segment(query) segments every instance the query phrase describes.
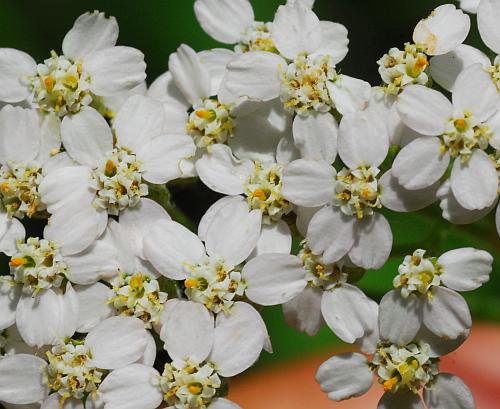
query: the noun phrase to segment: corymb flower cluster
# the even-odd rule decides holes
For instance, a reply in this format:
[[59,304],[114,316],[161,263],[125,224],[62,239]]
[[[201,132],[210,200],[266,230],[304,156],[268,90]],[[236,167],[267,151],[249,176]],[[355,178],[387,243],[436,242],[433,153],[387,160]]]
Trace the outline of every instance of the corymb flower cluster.
[[[249,0],[195,0],[193,12],[206,33],[228,47],[197,52],[184,43],[169,57],[168,71],[146,86],[144,54],[132,47],[117,45],[118,22],[96,10],[79,16],[64,38],[61,47],[39,62],[20,50],[0,48],[0,251],[7,261],[0,277],[0,403],[7,407],[77,409],[239,409],[238,405],[226,398],[229,379],[254,365],[263,351],[272,352],[271,340],[260,312],[265,306],[282,305],[286,322],[313,337],[324,323],[344,342],[357,345],[359,352],[337,355],[320,366],[316,379],[330,399],[339,401],[364,394],[373,384],[384,390],[379,409],[475,409],[472,393],[458,377],[440,371],[439,360],[467,340],[473,321],[462,292],[476,289],[488,281],[494,259],[488,252],[466,246],[435,255],[432,249],[412,248],[394,272],[393,285],[378,303],[367,296],[357,285],[367,270],[382,268],[392,252],[393,236],[387,216],[392,212],[413,212],[439,201],[443,218],[460,225],[481,219],[498,204],[500,157],[500,56],[491,61],[483,52],[463,43],[470,30],[470,17],[453,4],[441,5],[417,23],[409,42],[397,44],[377,61],[381,81],[377,87],[340,69],[348,50],[348,31],[342,24],[318,19],[311,0],[290,0],[276,10],[273,21],[257,22]],[[205,213],[195,232],[185,226],[169,199],[167,183],[181,178],[185,184],[197,177],[210,189],[222,195]],[[490,51],[500,54],[500,0],[461,1],[466,12],[477,12],[479,33]],[[31,237],[28,227],[33,220],[44,223],[43,237]]]

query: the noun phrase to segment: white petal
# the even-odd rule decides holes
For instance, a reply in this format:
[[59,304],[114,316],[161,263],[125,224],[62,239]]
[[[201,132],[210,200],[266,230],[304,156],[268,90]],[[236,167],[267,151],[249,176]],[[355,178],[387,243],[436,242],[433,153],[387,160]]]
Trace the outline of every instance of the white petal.
[[144,171],[142,176],[146,180],[155,184],[163,184],[179,177],[181,174],[180,164],[181,160],[194,156],[196,148],[192,138],[187,135],[160,135],[152,140],[137,153],[137,157],[142,161]]
[[335,168],[327,162],[302,159],[299,159],[292,162],[285,167],[283,172],[282,187],[282,193],[285,198],[293,203],[301,206],[314,207],[330,203],[334,196],[334,184],[336,173]]
[[128,210],[121,213],[119,220],[120,226],[127,232],[127,239],[134,250],[134,254],[144,259],[143,242],[144,238],[149,234],[153,225],[163,220],[171,220],[170,216],[162,206],[156,202],[150,199],[142,198],[139,205],[135,207],[126,209]]
[[349,252],[349,257],[355,265],[368,269],[379,269],[386,263],[391,251],[393,238],[390,225],[385,217],[379,213],[375,213],[372,217],[365,218],[356,224],[356,229],[355,233],[356,239],[352,247]]
[[198,237],[205,242],[206,238],[208,229],[210,225],[215,219],[219,213],[224,211],[223,209],[227,206],[232,206],[231,202],[246,203],[245,199],[241,196],[226,196],[220,199],[210,206],[209,208],[202,217],[198,226]]
[[456,9],[455,5],[451,4],[446,4],[436,8],[429,17],[420,21],[415,28],[413,35],[413,41],[420,46],[424,47],[425,52],[429,55],[437,55],[444,54],[452,50],[464,41],[469,32],[470,26],[470,18],[459,9]]
[[372,374],[369,368],[367,359],[364,355],[357,353],[348,353],[335,356],[323,363],[319,368],[316,374],[316,379],[320,386],[322,391],[328,394],[329,399],[336,401],[340,401],[354,397],[360,396],[367,392],[372,385]]
[[153,367],[155,360],[156,360],[157,350],[155,338],[153,337],[152,332],[147,332],[147,338],[148,338],[145,350],[143,356],[137,361],[135,363],[146,365],[152,367]]
[[214,345],[209,359],[219,367],[218,373],[224,377],[229,377],[234,376],[242,372],[252,365],[258,358],[268,335],[263,321],[259,313],[251,306],[244,302],[236,302],[228,315],[222,314],[217,315],[216,323]]
[[101,96],[111,96],[132,89],[145,80],[146,76],[145,71],[146,66],[143,53],[133,47],[117,46],[94,52],[87,56],[84,62],[84,66],[91,76],[91,89],[94,94]]
[[0,360],[0,401],[15,404],[23,404],[34,403],[43,400],[48,394],[48,389],[44,381],[47,364],[44,360],[33,355],[21,354],[8,356]]
[[355,341],[355,345],[359,346],[361,352],[368,354],[373,354],[376,352],[380,338],[378,323],[379,305],[373,300],[369,299],[370,309],[370,314],[368,319],[370,323],[370,330],[366,331],[363,337]]
[[87,333],[99,323],[114,314],[114,310],[108,302],[111,293],[111,289],[102,283],[98,282],[94,284],[86,286],[76,285],[75,289],[77,296],[79,305],[78,324],[77,331],[81,333]]
[[437,182],[424,189],[414,190],[405,189],[398,181],[391,170],[388,170],[379,180],[381,194],[380,198],[384,207],[397,212],[407,212],[419,210],[424,208],[435,202],[437,199],[436,193],[439,188],[439,183]]
[[227,103],[235,101],[240,97],[245,97],[262,101],[269,101],[279,96],[281,84],[280,75],[280,68],[285,69],[287,65],[283,58],[275,54],[267,52],[254,51],[243,54],[229,63],[227,67],[227,73],[223,80],[223,85],[225,94],[219,95],[221,102]]
[[462,71],[456,81],[452,97],[454,110],[461,113],[467,111],[471,113],[478,120],[482,122],[487,120],[496,110],[496,104],[499,97],[497,89],[489,74],[483,68],[481,64],[473,64]]
[[187,275],[183,272],[185,264],[195,265],[200,262],[205,256],[205,248],[199,238],[179,223],[172,221],[164,221],[151,228],[149,235],[144,238],[144,254],[147,260],[151,262],[156,269],[161,273],[166,276],[173,279],[185,279]]
[[416,85],[405,88],[398,98],[397,105],[398,113],[405,124],[412,129],[424,135],[435,136],[444,134],[447,121],[451,118],[453,111],[452,105],[446,97],[439,92],[423,86]]
[[287,164],[295,160],[300,158],[300,152],[296,147],[294,143],[292,135],[287,135],[282,137],[278,145],[276,153],[276,158],[277,162],[283,164]]
[[389,140],[386,127],[382,121],[376,119],[371,111],[368,114],[366,111],[345,115],[342,119],[339,130],[338,149],[339,155],[344,163],[352,169],[362,166],[379,166],[384,160],[387,155],[389,144]]
[[235,58],[237,54],[233,51],[222,48],[216,48],[199,52],[198,56],[202,64],[208,71],[210,75],[211,90],[209,95],[217,95],[223,78],[225,74],[227,65],[231,60]]
[[63,405],[59,402],[61,401],[61,397],[58,393],[54,393],[45,399],[39,409],[84,409],[83,402],[79,399],[70,398],[65,400]]
[[332,331],[344,342],[351,343],[369,333],[372,329],[371,320],[368,318],[371,317],[371,307],[369,298],[358,288],[349,284],[342,284],[342,285],[329,291],[325,291],[322,298],[321,307],[322,314],[325,321]]
[[395,393],[389,392],[384,393],[378,404],[377,409],[425,409],[423,404],[419,395],[412,392],[407,389],[403,389]]
[[296,220],[296,226],[298,231],[302,237],[306,237],[308,228],[310,221],[315,214],[322,208],[320,207],[306,207],[296,206],[294,211],[295,211],[297,217]]
[[459,0],[460,4],[460,7],[465,11],[473,14],[477,13],[478,7],[480,3],[480,0]]
[[133,95],[126,100],[114,119],[113,123],[113,127],[116,133],[117,145],[130,149],[136,154],[140,149],[155,137],[161,135],[164,130],[163,104],[151,98],[140,95]]
[[461,248],[446,252],[438,258],[438,263],[444,268],[440,278],[446,286],[457,291],[469,291],[478,288],[484,283],[488,281],[492,268],[493,258],[488,252],[471,248]]
[[31,56],[21,51],[9,48],[0,48],[0,100],[5,102],[12,103],[20,102],[26,99],[30,93],[30,89],[22,81],[23,77],[36,74],[36,63]]
[[284,57],[294,60],[300,52],[313,53],[320,47],[322,40],[322,30],[319,19],[311,9],[299,2],[283,6],[279,6],[275,15],[271,31],[271,35],[277,48]]
[[161,338],[165,343],[165,348],[172,359],[185,359],[189,358],[197,362],[201,362],[205,360],[209,354],[212,348],[214,340],[214,319],[212,314],[208,311],[204,305],[196,302],[188,301],[184,301],[176,304],[169,312],[168,318],[161,328]]
[[161,75],[154,81],[150,85],[147,92],[147,96],[151,97],[164,103],[165,112],[169,120],[175,120],[173,116],[168,116],[168,113],[172,113],[168,107],[174,105],[173,113],[177,112],[181,116],[176,120],[180,125],[182,120],[184,123],[181,129],[185,129],[184,126],[187,119],[187,111],[192,105],[187,101],[182,93],[175,84],[173,80],[172,74],[168,71]]
[[382,339],[387,340],[393,343],[403,346],[414,340],[422,324],[422,315],[421,311],[422,303],[421,299],[413,294],[406,298],[401,295],[401,291],[397,289],[393,289],[384,295],[380,302],[379,313],[379,323],[380,335]]
[[56,162],[70,158],[64,153],[60,152],[54,156],[52,152],[58,152],[61,147],[61,132],[60,134],[61,123],[60,119],[54,114],[50,114],[48,115],[44,115],[41,120],[40,130],[41,136],[39,150],[36,159],[39,163],[44,163],[42,173],[47,174],[48,172],[47,162]]
[[497,53],[500,53],[500,30],[498,24],[500,13],[499,4],[498,0],[481,0],[477,13],[478,27],[483,42],[491,49]]
[[62,139],[65,149],[74,160],[81,164],[87,165],[92,168],[96,168],[101,160],[113,149],[113,137],[110,129],[105,119],[94,109],[90,107],[84,107],[79,113],[73,116],[66,116],[63,121],[61,127]]
[[4,253],[9,256],[12,256],[17,250],[17,241],[25,239],[25,229],[21,222],[15,218],[8,220],[5,213],[0,212],[0,252]]
[[316,335],[324,322],[321,310],[321,301],[323,292],[317,288],[307,287],[304,290],[291,300],[283,304],[283,311],[286,322],[298,330],[312,336]]
[[208,228],[205,242],[207,253],[211,256],[216,256],[224,258],[226,262],[232,265],[237,265],[247,258],[255,247],[260,236],[262,216],[261,210],[255,210],[249,211],[247,202],[233,202],[224,207],[224,211],[219,212]]
[[437,182],[444,174],[449,164],[450,156],[448,152],[440,154],[441,143],[438,137],[422,137],[416,139],[404,147],[398,154],[393,162],[392,173],[403,187],[410,190],[416,190],[426,188]]
[[491,63],[488,57],[483,52],[478,49],[465,44],[461,44],[453,50],[445,54],[433,57],[430,61],[430,71],[432,79],[448,91],[453,91],[457,77],[465,68],[476,63],[480,63],[484,68],[488,67]]
[[441,286],[433,287],[433,298],[424,304],[423,315],[423,321],[426,327],[435,334],[441,337],[445,337],[451,339],[457,338],[470,329],[472,322],[470,312],[466,302],[462,296],[454,291]]
[[254,18],[253,8],[248,0],[195,0],[194,8],[197,19],[204,31],[217,41],[228,44],[238,43],[244,30],[252,25]]
[[72,336],[76,329],[78,314],[78,305],[76,296],[72,290],[68,291],[65,295],[58,289],[54,290],[44,290],[35,297],[23,294],[19,301],[16,313],[16,322],[19,332],[23,339],[28,345],[33,346],[41,347],[45,345],[53,345],[68,336]]
[[21,293],[22,287],[10,282],[2,276],[0,279],[0,309],[2,313],[0,317],[0,330],[3,330],[11,326],[15,323],[16,319],[16,310],[17,306]]
[[294,120],[293,125],[293,131],[294,141],[301,154],[302,158],[314,160],[324,160],[329,163],[333,163],[337,154],[337,145],[338,125],[333,116],[329,113],[313,113],[306,116],[297,115]]
[[144,323],[139,319],[132,317],[123,317],[119,316],[108,318],[100,323],[89,332],[85,340],[85,345],[92,351],[92,363],[95,367],[103,369],[118,369],[138,360],[142,357],[148,341],[147,332],[144,328]]
[[312,251],[316,254],[323,254],[323,258],[326,263],[332,263],[337,261],[347,254],[354,244],[355,240],[355,225],[353,217],[344,215],[339,209],[328,206],[318,211],[311,219],[307,232],[307,241]]
[[41,132],[39,124],[39,118],[37,112],[32,109],[27,109],[6,105],[0,112],[0,163],[5,164],[9,161],[17,161],[23,163],[27,163],[33,160],[37,156],[40,145],[40,140]]
[[99,387],[100,397],[105,404],[105,409],[155,409],[160,405],[163,400],[163,394],[157,383],[160,375],[157,370],[148,366],[139,364],[133,364],[113,371],[107,376]]
[[443,408],[450,409],[475,409],[476,407],[473,395],[470,390],[459,377],[445,373],[439,373],[435,379],[435,383],[429,388],[424,389],[424,401],[429,409],[439,409]]
[[192,104],[199,100],[210,96],[211,90],[210,76],[207,68],[203,67],[199,58],[195,51],[187,45],[182,44],[175,53],[171,54],[169,60],[169,69],[172,75],[174,82],[181,91],[186,99]]
[[429,354],[430,357],[440,357],[448,354],[454,351],[460,347],[468,338],[470,334],[470,330],[466,331],[464,334],[453,340],[437,336],[424,326],[423,325],[415,338],[429,345],[430,349]]
[[242,409],[241,407],[233,402],[223,398],[217,398],[213,399],[209,406],[210,409]]
[[288,225],[284,220],[279,220],[270,224],[262,224],[261,232],[257,243],[252,253],[250,254],[249,258],[252,258],[262,254],[271,253],[290,254],[292,245],[292,234]]
[[214,191],[228,195],[237,195],[243,193],[244,190],[243,185],[246,180],[254,171],[254,166],[252,162],[248,160],[238,160],[233,156],[230,148],[226,145],[221,144],[217,144],[212,147],[212,152],[204,154],[196,163],[196,169],[200,178],[205,185]]
[[500,111],[497,111],[493,116],[488,119],[487,124],[492,135],[490,140],[489,141],[490,145],[493,147],[498,150],[500,149]]
[[64,38],[62,48],[64,55],[75,61],[93,52],[110,47],[115,46],[118,36],[119,28],[115,17],[106,18],[105,13],[96,11],[83,13],[76,19],[73,26],[68,32]]
[[234,137],[230,138],[228,142],[231,149],[235,156],[241,159],[245,159],[259,160],[264,162],[269,161],[274,161],[277,147],[282,135],[267,119],[259,115],[251,115],[238,117],[237,124],[235,131]]
[[477,149],[473,153],[470,158],[466,163],[462,164],[460,160],[455,160],[451,174],[451,188],[455,197],[462,207],[470,210],[481,209],[491,206],[497,198],[498,178],[494,164],[485,152]]
[[255,303],[262,305],[272,305],[281,304],[290,300],[301,292],[306,286],[305,272],[299,258],[295,256],[286,254],[273,254],[272,253],[258,256],[247,262],[242,271],[242,277],[246,282],[248,286],[245,293],[249,299]]
[[370,98],[371,91],[371,87],[368,82],[342,74],[333,82],[328,82],[327,86],[330,96],[333,101],[338,112],[343,115],[365,109]]
[[320,21],[322,37],[321,43],[318,49],[315,50],[315,53],[329,55],[332,63],[337,64],[344,59],[348,52],[348,32],[345,26],[341,24],[328,21]]

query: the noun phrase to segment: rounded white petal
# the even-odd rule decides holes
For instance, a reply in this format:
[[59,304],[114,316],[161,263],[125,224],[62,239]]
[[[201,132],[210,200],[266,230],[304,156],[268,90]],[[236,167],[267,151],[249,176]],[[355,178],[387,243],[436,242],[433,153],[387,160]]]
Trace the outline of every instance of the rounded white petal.
[[27,98],[30,94],[30,89],[22,82],[23,76],[30,76],[36,74],[36,63],[31,56],[19,50],[8,48],[0,48],[0,101],[11,103],[21,102]]
[[450,181],[451,181],[451,188],[454,196],[461,206],[470,210],[478,210],[489,207],[495,202],[497,198],[498,178],[494,164],[487,154],[480,150],[475,150],[467,162],[462,164],[460,160],[455,161],[452,169]]
[[253,173],[254,167],[253,163],[248,160],[239,160],[234,157],[230,149],[227,145],[217,144],[212,147],[212,151],[203,155],[196,163],[196,169],[200,178],[205,185],[214,191],[228,195],[235,195],[242,194],[244,190],[243,185],[247,178]]
[[453,112],[453,108],[451,103],[444,95],[437,91],[420,85],[415,85],[405,88],[398,98],[397,105],[398,112],[403,122],[410,128],[424,135],[435,136],[443,134],[445,131],[446,122],[452,117]]
[[203,304],[190,301],[184,301],[176,303],[169,311],[168,317],[161,330],[161,338],[165,343],[165,348],[172,359],[185,359],[189,358],[197,362],[203,362],[211,352],[214,341],[214,317]]
[[100,398],[104,403],[106,409],[155,409],[163,402],[163,394],[157,383],[160,375],[157,370],[148,366],[139,364],[133,364],[128,366],[112,371],[104,380],[99,387]]
[[0,360],[0,401],[15,404],[26,404],[38,402],[46,398],[48,394],[48,388],[44,381],[47,364],[43,359],[32,355],[24,354],[18,354],[16,355],[8,356]]
[[116,316],[108,318],[100,323],[89,332],[85,340],[85,346],[91,350],[92,356],[92,365],[98,368],[105,369],[118,369],[138,360],[143,356],[148,340],[148,334],[144,327],[144,323],[137,318]]
[[104,157],[108,153],[113,149],[113,137],[109,126],[104,118],[94,109],[90,107],[84,107],[79,113],[72,116],[66,116],[63,120],[61,127],[62,140],[65,148],[69,155],[76,161],[81,164],[87,165],[92,168],[96,168]]
[[325,321],[332,331],[344,342],[351,343],[364,336],[374,328],[370,319],[371,315],[371,303],[369,298],[357,287],[349,284],[342,284],[342,285],[329,291],[325,291],[322,298],[321,307],[322,314]]
[[415,338],[429,345],[430,349],[429,354],[430,357],[440,357],[448,354],[454,351],[460,347],[468,338],[470,334],[470,330],[466,331],[464,334],[453,340],[437,336],[424,326],[423,325]]
[[340,401],[354,397],[360,396],[367,392],[372,385],[372,373],[369,367],[367,358],[363,355],[358,353],[348,353],[335,356],[323,363],[319,368],[316,374],[316,379],[320,386],[322,391],[328,394],[329,399],[336,401]]
[[330,56],[331,60],[334,64],[337,64],[344,59],[348,52],[348,32],[345,26],[341,24],[328,21],[320,21],[322,37],[321,43],[318,49],[316,49],[315,53],[320,54],[325,54]]
[[284,57],[292,60],[297,57],[299,53],[314,53],[320,46],[322,42],[322,30],[319,19],[311,9],[300,2],[293,2],[295,3],[279,6],[275,15],[271,31],[271,35],[277,48]]
[[327,87],[331,98],[335,105],[336,110],[343,115],[365,109],[367,107],[371,92],[371,87],[369,83],[363,80],[352,77],[342,74],[333,82],[328,82]]
[[237,202],[232,200],[223,210],[217,213],[207,230],[205,243],[207,252],[210,256],[221,257],[228,263],[232,265],[237,265],[247,258],[251,253],[255,247],[260,237],[262,218],[262,214],[260,210],[253,210],[249,211],[247,203],[243,201]]
[[0,110],[0,163],[5,164],[9,161],[15,161],[23,163],[27,163],[33,160],[37,155],[39,150],[41,133],[38,112],[35,110],[7,105]]
[[136,49],[131,47],[119,46],[103,49],[92,53],[85,58],[84,67],[91,76],[91,91],[99,96],[111,96],[132,89],[145,80],[146,76],[145,71],[146,66],[143,53]]
[[394,289],[385,294],[380,302],[379,313],[379,327],[381,339],[387,340],[398,345],[403,346],[414,340],[416,335],[420,329],[422,324],[422,302],[420,298],[414,295],[410,295],[407,299],[403,297],[400,290]]
[[334,197],[334,184],[336,173],[335,168],[325,161],[319,161],[302,159],[298,159],[290,163],[284,168],[282,182],[282,193],[285,198],[294,204],[302,206],[313,207],[324,205],[330,202]]
[[269,101],[279,96],[281,84],[280,75],[280,68],[285,69],[287,65],[285,60],[281,57],[275,54],[267,52],[255,51],[243,54],[230,62],[227,66],[227,72],[223,80],[224,93],[218,97],[220,101],[226,103],[234,102],[240,97],[249,97],[247,98],[263,101]]
[[210,409],[242,409],[241,407],[233,402],[223,398],[217,398],[213,399],[209,406]]
[[91,285],[84,286],[78,285],[74,288],[77,296],[79,305],[78,324],[77,331],[81,333],[87,333],[98,324],[105,319],[113,315],[114,310],[108,302],[111,291],[109,287],[101,283],[98,282]]
[[473,117],[481,122],[485,121],[495,113],[497,101],[499,97],[496,85],[492,80],[490,74],[486,72],[481,64],[473,64],[462,71],[456,81],[452,97],[454,110],[461,113],[467,111],[472,113]]
[[446,4],[436,8],[429,17],[420,21],[415,28],[413,35],[413,41],[417,44],[424,47],[425,52],[429,55],[437,55],[444,54],[454,49],[465,40],[469,32],[470,26],[470,18],[453,4]]
[[429,409],[439,409],[443,408],[450,409],[475,409],[476,407],[473,395],[470,390],[459,377],[445,373],[439,373],[435,379],[435,383],[429,388],[424,389],[424,400],[428,408]]
[[155,338],[153,337],[152,332],[147,332],[147,338],[148,338],[145,350],[143,356],[137,361],[135,363],[146,365],[152,367],[153,367],[155,360],[156,360],[157,350]]
[[322,207],[308,207],[296,206],[294,211],[295,211],[297,217],[296,220],[296,226],[298,231],[302,237],[306,237],[309,223],[312,218]]
[[339,156],[346,165],[352,169],[362,166],[379,166],[384,160],[387,155],[389,147],[389,139],[386,128],[383,122],[376,118],[372,110],[345,115],[340,123],[338,145]]
[[26,234],[25,229],[21,222],[17,219],[13,218],[10,220],[7,218],[5,213],[0,212],[0,252],[1,252],[8,256],[12,256],[17,250],[17,244],[18,240],[23,240]]
[[254,15],[251,3],[247,0],[196,0],[194,7],[195,14],[197,19],[204,31],[217,41],[228,44],[233,44],[239,42],[242,32],[247,28],[251,26],[254,20]]
[[152,228],[149,234],[144,239],[144,255],[160,273],[168,277],[176,280],[185,279],[186,275],[184,268],[186,264],[194,265],[198,263],[206,256],[203,244],[197,236],[179,223],[172,221],[163,221]]
[[0,310],[2,313],[0,316],[0,330],[3,330],[11,326],[15,323],[16,319],[16,311],[17,305],[19,301],[20,296],[22,287],[10,282],[2,277],[0,279]]
[[246,203],[244,198],[239,195],[237,196],[226,196],[213,203],[205,213],[202,217],[199,223],[198,228],[198,236],[202,241],[206,241],[207,232],[210,225],[215,219],[219,213],[224,211],[223,209],[227,206],[231,206],[233,202],[237,202]]
[[380,340],[379,330],[378,325],[379,305],[373,300],[369,298],[370,310],[370,314],[368,319],[371,324],[370,329],[366,331],[364,336],[356,341],[355,344],[359,347],[361,352],[368,354],[373,354],[376,352],[378,344]]
[[377,409],[425,409],[423,404],[419,395],[412,392],[407,389],[403,389],[395,393],[389,392],[384,393],[378,404]]
[[215,335],[213,348],[209,359],[219,367],[218,373],[224,377],[229,377],[237,375],[245,370],[255,363],[259,356],[268,337],[266,328],[261,316],[252,306],[244,302],[236,302],[233,306],[229,314],[218,314],[216,321]]
[[76,19],[73,26],[65,36],[62,45],[62,49],[65,56],[70,58],[75,61],[95,51],[115,46],[118,36],[119,28],[115,17],[111,17],[107,18],[103,12],[94,11],[82,14]]
[[491,49],[497,53],[500,53],[500,29],[498,25],[498,22],[500,18],[499,0],[481,0],[477,11],[478,27],[483,42]]
[[147,92],[147,96],[151,97],[164,103],[165,114],[169,121],[176,121],[173,126],[177,125],[181,128],[174,128],[175,132],[185,129],[185,124],[188,116],[187,111],[191,106],[182,93],[174,83],[171,72],[167,71],[154,80],[150,85]]
[[465,44],[461,44],[449,53],[433,57],[430,61],[430,71],[432,79],[448,91],[453,91],[457,77],[464,69],[473,64],[480,63],[484,68],[488,67],[491,63],[488,57],[483,52],[476,48]]
[[334,117],[329,113],[313,113],[306,116],[297,115],[294,119],[293,126],[293,134],[295,145],[300,151],[302,158],[314,160],[324,160],[329,163],[333,163],[337,154],[337,145],[338,125]]
[[258,241],[254,249],[248,258],[252,258],[262,254],[271,253],[290,254],[292,246],[292,234],[288,225],[284,220],[279,220],[270,224],[262,224],[261,231]]
[[440,153],[441,143],[438,137],[422,137],[416,139],[407,145],[399,152],[394,161],[392,167],[392,173],[403,187],[410,190],[415,190],[427,188],[438,182],[445,172],[449,164],[450,156],[448,152]]
[[277,162],[283,164],[287,164],[295,160],[300,158],[300,152],[296,147],[294,143],[292,135],[285,135],[280,141],[277,146],[276,157]]
[[471,248],[461,248],[448,251],[438,258],[438,262],[443,268],[441,276],[442,282],[448,287],[457,291],[469,291],[478,288],[484,283],[488,281],[492,269],[493,257],[488,252]]
[[306,286],[305,272],[299,258],[293,255],[283,254],[273,254],[271,253],[258,256],[247,262],[242,271],[242,277],[246,282],[248,286],[245,293],[252,302],[262,305],[272,305],[281,304],[290,300],[301,292]]
[[350,259],[356,265],[368,269],[379,269],[385,264],[391,252],[393,239],[391,228],[386,218],[379,213],[375,213],[372,217],[366,217],[362,220],[356,223],[355,234],[356,239],[348,254]]
[[478,7],[480,3],[480,0],[459,0],[460,4],[460,7],[465,11],[473,14],[477,13]]
[[223,48],[216,48],[208,50],[202,51],[197,54],[202,64],[208,71],[210,75],[211,88],[210,95],[216,95],[218,94],[221,83],[226,71],[226,67],[229,62],[237,56],[236,52]]
[[175,53],[171,54],[169,58],[169,69],[176,85],[181,91],[186,99],[192,104],[201,99],[209,97],[211,93],[210,75],[206,67],[203,67],[199,58],[195,51],[187,45],[182,44]]
[[454,291],[442,286],[433,287],[432,298],[424,304],[423,311],[423,322],[428,329],[436,335],[444,338],[455,339],[466,333],[471,328],[472,322],[470,312],[467,303],[461,295]]
[[435,202],[438,199],[436,195],[439,188],[439,183],[437,182],[423,189],[415,190],[406,189],[399,183],[397,178],[393,174],[392,170],[388,170],[379,180],[381,194],[380,199],[384,207],[397,212],[408,212],[420,210]]
[[354,218],[344,215],[339,209],[327,206],[317,212],[310,221],[307,232],[307,241],[312,251],[316,254],[323,254],[324,263],[332,263],[337,261],[347,254],[354,244],[355,240],[355,223]]
[[310,336],[316,335],[324,322],[321,310],[321,302],[323,293],[320,289],[309,287],[307,287],[294,298],[283,304],[283,311],[286,322],[291,326],[302,332],[304,332]]

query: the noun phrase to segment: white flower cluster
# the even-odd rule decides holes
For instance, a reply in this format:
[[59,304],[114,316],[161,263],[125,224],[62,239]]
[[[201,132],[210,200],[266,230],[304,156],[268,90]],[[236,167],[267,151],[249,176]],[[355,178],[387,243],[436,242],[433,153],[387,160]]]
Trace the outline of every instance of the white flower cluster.
[[[332,400],[340,401],[367,392],[375,377],[385,392],[379,409],[474,409],[474,398],[460,378],[439,371],[439,358],[457,348],[468,336],[473,322],[466,302],[458,292],[476,289],[489,280],[493,259],[488,252],[467,247],[429,255],[422,248],[405,257],[394,277],[393,288],[377,304],[356,285],[368,269],[381,269],[391,254],[393,237],[387,214],[420,210],[439,200],[444,219],[463,225],[484,217],[498,202],[500,164],[500,56],[493,63],[480,51],[462,43],[470,31],[470,18],[450,3],[439,7],[416,25],[412,39],[403,49],[393,48],[378,61],[381,87],[341,73],[338,65],[348,53],[348,31],[342,24],[318,20],[311,0],[291,0],[277,9],[273,22],[256,22],[249,0],[195,0],[194,10],[201,27],[216,40],[232,47],[197,52],[183,43],[169,58],[169,70],[147,86],[143,53],[131,47],[117,46],[118,30],[116,19],[95,11],[80,15],[62,42],[62,53],[51,52],[51,57],[39,64],[23,51],[0,48],[0,252],[8,258],[10,270],[0,277],[0,404],[10,407],[77,409],[239,409],[238,405],[225,398],[228,380],[256,363],[262,351],[273,351],[260,308],[282,304],[286,322],[313,337],[324,323],[344,342],[356,344],[362,353],[336,355],[318,368],[317,381]],[[208,208],[195,233],[180,223],[170,201],[156,193],[170,181],[195,177],[223,197]],[[500,54],[500,0],[461,1],[464,11],[477,11],[479,31],[487,47]],[[31,220],[45,220],[43,237],[26,236]],[[292,253],[292,233],[302,241],[297,255]],[[437,83],[452,96],[432,88]],[[495,219],[500,232],[500,205]]]

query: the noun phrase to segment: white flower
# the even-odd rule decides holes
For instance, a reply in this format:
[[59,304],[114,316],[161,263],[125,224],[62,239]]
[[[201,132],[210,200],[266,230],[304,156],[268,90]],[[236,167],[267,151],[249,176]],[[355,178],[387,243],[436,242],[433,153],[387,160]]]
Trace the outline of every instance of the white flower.
[[118,35],[118,27],[115,17],[107,18],[103,14],[95,11],[80,16],[65,37],[62,46],[63,54],[59,55],[53,50],[50,58],[37,65],[33,59],[24,52],[6,48],[0,49],[0,81],[1,87],[0,100],[11,103],[21,102],[25,99],[44,112],[52,112],[61,117],[79,112],[83,107],[91,105],[100,106],[99,98],[115,95],[135,87],[145,79],[145,68],[144,57],[141,52],[133,48],[115,45]]
[[[113,123],[113,132],[103,118],[93,108],[85,107],[78,115],[65,117],[62,123],[62,138],[67,152],[77,162],[77,166],[61,168],[47,176],[39,187],[43,199],[52,215],[44,235],[54,241],[74,246],[78,251],[84,250],[98,238],[106,227],[108,215],[118,215],[135,208],[140,208],[148,191],[146,182],[161,184],[180,176],[179,162],[184,158],[191,156],[194,152],[194,145],[191,139],[184,135],[165,134],[164,128],[163,109],[160,103],[144,96],[136,95],[130,97],[120,110]],[[73,230],[78,230],[81,234],[75,234],[67,229],[67,225],[72,225]]]
[[387,340],[402,345],[412,341],[423,325],[435,335],[449,339],[455,339],[469,332],[472,323],[470,313],[466,301],[455,291],[468,291],[478,288],[485,282],[489,280],[493,259],[489,253],[471,248],[463,248],[445,252],[438,258],[425,258],[425,250],[417,250],[410,256],[406,256],[399,268],[399,273],[393,281],[395,289],[386,294],[381,301],[379,322],[380,330]]
[[219,396],[222,383],[221,377],[230,377],[241,373],[254,363],[260,354],[267,335],[263,322],[255,321],[259,314],[248,304],[238,303],[234,306],[232,314],[227,316],[219,315],[215,321],[213,317],[202,305],[187,301],[171,301],[167,319],[162,328],[161,337],[165,342],[165,348],[173,361],[166,365],[162,375],[154,369],[141,365],[133,365],[114,371],[105,379],[100,388],[101,398],[107,409],[134,409],[139,407],[145,409],[155,409],[164,401],[170,408],[183,409],[239,409],[239,406]]
[[[360,396],[368,391],[372,385],[373,373],[377,377],[377,381],[383,388],[385,392],[378,404],[378,409],[398,409],[405,408],[424,409],[424,401],[427,408],[432,409],[451,408],[456,407],[471,409],[475,409],[475,404],[471,392],[461,379],[453,375],[440,372],[438,367],[439,357],[456,349],[464,340],[452,342],[422,333],[413,341],[400,345],[385,341],[383,332],[381,332],[381,339],[378,343],[376,353],[370,361],[363,355],[358,353],[341,354],[333,357],[322,364],[318,370],[316,378],[321,388],[331,400],[338,401]],[[423,403],[420,393],[423,389]]]
[[392,171],[402,186],[408,189],[419,189],[427,187],[438,181],[444,174],[451,160],[455,158],[451,174],[451,188],[458,202],[467,209],[482,209],[491,205],[497,197],[498,178],[494,163],[485,152],[489,145],[499,147],[497,125],[500,115],[496,113],[496,103],[498,96],[496,88],[482,68],[476,64],[463,71],[457,79],[453,94],[453,105],[439,92],[420,86],[409,87],[400,95],[397,105],[398,112],[406,125],[425,136],[416,139],[404,147],[394,161]]
[[48,397],[48,393],[55,393],[62,408],[65,400],[73,398],[80,401],[86,393],[90,394],[88,398],[92,400],[96,397],[99,386],[108,370],[113,370],[124,367],[141,359],[147,346],[148,334],[140,320],[128,317],[113,317],[104,321],[96,327],[82,340],[69,339],[54,346],[47,354],[48,362],[36,356],[28,354],[15,354],[0,360],[0,401],[13,404],[26,404],[40,402],[54,397]]

